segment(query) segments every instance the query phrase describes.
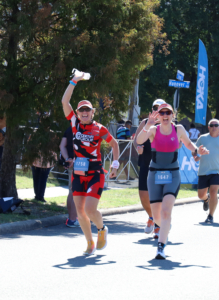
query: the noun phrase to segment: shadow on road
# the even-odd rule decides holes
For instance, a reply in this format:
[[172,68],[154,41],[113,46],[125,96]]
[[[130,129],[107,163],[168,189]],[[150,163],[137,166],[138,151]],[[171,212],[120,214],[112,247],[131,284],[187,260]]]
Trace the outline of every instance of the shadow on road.
[[193,224],[197,226],[198,226],[202,225],[200,226],[205,226],[210,227],[208,226],[213,227],[219,227],[219,223],[212,223],[214,224],[203,222],[199,222],[198,224]]
[[91,265],[104,265],[116,263],[116,261],[111,261],[101,262],[101,259],[106,255],[99,255],[89,256],[81,255],[83,256],[78,256],[67,260],[69,261],[63,264],[56,265],[52,266],[61,269],[77,269]]
[[[79,227],[72,228],[66,227],[64,223],[63,224],[54,226],[46,227],[29,231],[26,231],[18,233],[1,235],[0,239],[10,239],[21,238],[24,236],[59,236],[70,237],[72,238],[77,237],[83,234],[81,228]],[[104,224],[108,226],[109,230],[109,234],[126,234],[143,232],[143,229],[145,225],[144,223],[137,224],[134,222],[119,221],[115,219],[116,220],[110,220],[104,219]],[[92,232],[97,235],[97,230],[95,225],[93,223],[92,226]]]
[[161,260],[153,259],[149,261],[148,260],[149,265],[137,266],[135,267],[147,270],[154,270],[154,271],[158,269],[165,270],[173,270],[177,268],[183,268],[181,269],[192,267],[207,268],[211,268],[207,266],[193,265],[183,265],[183,264],[179,262],[175,262],[170,260],[168,260],[168,255],[166,260]]
[[[158,240],[153,239],[155,238],[149,237],[148,239],[147,235],[145,239],[142,239],[136,242],[133,243],[137,244],[148,245],[152,245],[153,247],[157,247],[157,244]],[[182,243],[172,243],[169,239],[168,242],[168,246],[171,245],[175,245],[173,246],[184,244]]]

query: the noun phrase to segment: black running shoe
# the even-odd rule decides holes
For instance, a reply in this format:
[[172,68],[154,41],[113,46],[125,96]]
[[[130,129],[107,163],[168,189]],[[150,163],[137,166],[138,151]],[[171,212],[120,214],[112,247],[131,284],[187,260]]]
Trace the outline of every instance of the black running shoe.
[[206,220],[204,221],[207,223],[211,223],[212,225],[213,221],[213,217],[209,214]]
[[203,201],[204,202],[203,205],[203,210],[206,211],[209,209],[209,193],[208,195],[208,199]]

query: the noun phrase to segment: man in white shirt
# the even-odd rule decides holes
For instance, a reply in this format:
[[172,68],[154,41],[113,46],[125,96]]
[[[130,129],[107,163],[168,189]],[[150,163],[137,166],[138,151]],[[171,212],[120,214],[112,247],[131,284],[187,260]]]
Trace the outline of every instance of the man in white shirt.
[[192,123],[191,122],[189,133],[189,138],[192,140],[197,140],[200,135],[200,131],[197,129],[196,129],[194,124]]

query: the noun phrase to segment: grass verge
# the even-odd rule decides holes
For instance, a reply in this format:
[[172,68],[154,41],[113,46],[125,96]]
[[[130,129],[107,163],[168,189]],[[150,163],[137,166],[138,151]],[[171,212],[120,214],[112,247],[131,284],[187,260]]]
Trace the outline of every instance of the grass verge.
[[[66,203],[66,196],[62,196],[60,197],[46,198],[47,203],[43,203],[30,199],[24,201],[23,206],[26,210],[30,212],[30,215],[24,215],[19,206],[13,213],[7,214],[1,214],[0,224],[26,220],[33,219],[39,219],[51,216],[62,214],[67,214]],[[103,208],[101,209],[109,208],[120,207],[137,204],[140,204],[140,201],[137,188],[126,188],[128,189],[107,190],[103,192],[98,208]],[[197,191],[192,189],[190,185],[182,185],[178,195],[177,199],[193,197],[197,196]]]

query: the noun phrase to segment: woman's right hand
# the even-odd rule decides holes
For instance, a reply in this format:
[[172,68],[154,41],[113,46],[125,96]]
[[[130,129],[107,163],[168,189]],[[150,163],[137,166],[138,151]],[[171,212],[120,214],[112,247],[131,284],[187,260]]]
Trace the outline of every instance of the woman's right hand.
[[83,74],[80,76],[73,75],[75,76],[73,77],[72,80],[77,82],[83,80],[84,72],[80,72]]
[[148,120],[147,124],[151,126],[155,125],[157,121],[158,112],[156,111],[151,112],[153,113],[149,113]]

